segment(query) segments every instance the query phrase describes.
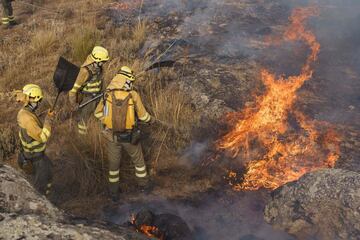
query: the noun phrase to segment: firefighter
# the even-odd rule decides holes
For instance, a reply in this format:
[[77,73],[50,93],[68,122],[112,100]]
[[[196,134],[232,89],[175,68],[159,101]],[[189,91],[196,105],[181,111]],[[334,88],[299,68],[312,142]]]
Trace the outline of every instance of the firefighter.
[[2,24],[5,28],[9,28],[17,24],[16,23],[16,22],[13,15],[12,0],[1,0],[2,2],[3,9]]
[[[109,60],[109,56],[108,51],[104,48],[99,46],[95,46],[91,54],[87,58],[83,65],[82,65],[73,88],[69,93],[69,99],[73,109],[77,109],[77,105],[90,99],[91,99],[102,91],[103,85],[103,64]],[[87,135],[87,122],[90,117],[94,111],[99,101],[95,101],[78,110],[77,125],[79,135]]]
[[18,112],[17,119],[19,127],[19,136],[21,144],[21,149],[18,158],[18,164],[24,171],[35,175],[34,184],[38,191],[43,194],[49,195],[51,189],[52,179],[52,164],[49,158],[45,154],[46,144],[51,136],[51,127],[54,117],[54,113],[49,111],[43,124],[35,113],[43,98],[43,94],[41,89],[38,85],[32,84],[28,84],[23,87],[21,101],[25,103],[23,108]]
[[140,132],[137,126],[138,120],[148,123],[154,122],[153,118],[146,110],[138,93],[133,88],[133,82],[136,80],[133,72],[128,66],[123,66],[118,73],[112,80],[106,90],[104,97],[97,106],[95,113],[95,117],[100,119],[104,128],[102,132],[106,143],[109,163],[109,173],[108,177],[110,194],[112,199],[116,201],[119,193],[120,163],[121,155],[123,150],[127,152],[135,166],[135,175],[137,179],[138,186],[141,190],[145,190],[149,189],[149,180],[140,141]]

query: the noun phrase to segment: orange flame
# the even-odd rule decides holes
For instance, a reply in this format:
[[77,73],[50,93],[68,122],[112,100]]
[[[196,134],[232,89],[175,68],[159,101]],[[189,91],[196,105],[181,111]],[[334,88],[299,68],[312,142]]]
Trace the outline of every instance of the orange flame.
[[164,234],[155,226],[149,226],[144,224],[139,226],[136,226],[135,221],[136,219],[134,213],[133,215],[132,213],[130,222],[136,227],[136,231],[142,233],[147,236],[153,238],[159,239],[160,240],[164,240]]
[[[256,190],[260,188],[274,189],[288,182],[296,180],[306,173],[323,167],[333,167],[339,156],[339,138],[334,131],[328,131],[324,136],[317,131],[318,122],[309,120],[306,116],[293,108],[297,96],[296,92],[304,83],[312,77],[313,71],[310,65],[316,61],[321,47],[314,34],[305,28],[305,22],[309,17],[319,15],[316,7],[296,8],[290,18],[291,23],[283,34],[282,39],[286,41],[303,41],[310,47],[311,51],[304,64],[299,75],[286,78],[282,76],[277,77],[265,69],[261,69],[261,77],[266,89],[264,95],[256,98],[256,107],[247,107],[241,113],[228,113],[227,120],[231,123],[235,122],[235,127],[217,142],[218,150],[228,150],[234,157],[238,156],[241,150],[249,154],[250,147],[255,142],[259,143],[265,151],[255,160],[250,160],[247,164],[247,170],[241,183],[231,183],[234,190]],[[300,129],[296,130],[288,124],[289,112],[295,117]],[[238,178],[236,172],[230,172],[228,177],[233,180]],[[322,123],[322,127],[330,125]],[[271,43],[276,44],[272,39]]]

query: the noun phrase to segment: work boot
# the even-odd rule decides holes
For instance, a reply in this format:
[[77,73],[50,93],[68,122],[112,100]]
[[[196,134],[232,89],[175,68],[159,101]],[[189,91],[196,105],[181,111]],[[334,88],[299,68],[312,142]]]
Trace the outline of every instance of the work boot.
[[115,191],[115,189],[110,189],[109,193],[108,197],[109,195],[110,200],[114,203],[115,203],[119,202],[120,198],[119,190],[118,187]]
[[145,193],[145,194],[149,194],[153,189],[153,185],[149,178],[147,177],[143,178],[139,178],[137,179],[138,185],[138,187],[139,191]]
[[120,199],[119,197],[119,193],[110,193],[110,198],[113,203],[118,203]]
[[10,21],[9,24],[9,28],[11,28],[17,25],[18,23],[14,20],[15,21]]
[[2,29],[6,30],[11,28],[10,24],[3,24],[1,25],[1,29]]

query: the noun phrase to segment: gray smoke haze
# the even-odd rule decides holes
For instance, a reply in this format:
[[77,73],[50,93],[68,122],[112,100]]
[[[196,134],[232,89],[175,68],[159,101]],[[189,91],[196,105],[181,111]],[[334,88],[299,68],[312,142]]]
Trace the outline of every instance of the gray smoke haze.
[[202,200],[184,201],[173,201],[156,196],[146,196],[141,201],[124,204],[117,208],[104,213],[104,219],[116,224],[121,224],[129,221],[131,215],[136,213],[143,209],[150,209],[156,214],[169,213],[174,214],[185,220],[193,232],[196,240],[216,240],[220,239],[225,240],[259,240],[263,239],[270,240],[293,240],[293,238],[282,232],[274,230],[269,225],[264,222],[262,210],[264,205],[263,196],[261,192],[233,193],[231,197],[224,192],[213,194],[206,194],[200,197]]
[[314,82],[321,82],[319,88],[321,89],[320,94],[325,97],[326,101],[325,105],[321,106],[316,113],[316,117],[320,119],[342,124],[359,126],[360,114],[360,30],[359,26],[360,16],[360,1],[350,0],[340,0],[336,1],[332,0],[327,1],[323,0],[314,1],[320,6],[324,6],[324,9],[321,8],[321,16],[312,24],[316,35],[322,45],[321,53],[318,60],[319,64],[315,69]]
[[[177,32],[159,41],[159,35],[153,36],[145,46],[154,46],[154,38],[159,46],[174,39],[179,39],[196,54],[210,58],[221,63],[235,64],[242,61],[253,60],[274,71],[278,74],[292,75],[297,73],[302,65],[308,51],[307,47],[300,43],[267,49],[264,44],[264,37],[278,34],[287,24],[292,9],[300,6],[315,5],[319,6],[321,16],[311,18],[308,25],[313,30],[321,45],[321,50],[318,61],[314,66],[314,77],[304,85],[303,89],[312,93],[314,99],[298,99],[306,113],[316,119],[360,127],[360,0],[217,0],[204,1],[186,0],[155,0],[145,2],[142,16],[150,21],[155,21],[158,17],[167,18],[175,14],[180,19],[175,22]],[[156,213],[173,213],[183,218],[197,235],[198,239],[241,239],[250,234],[261,239],[291,239],[288,235],[275,231],[263,221],[262,209],[267,195],[258,192],[242,193],[231,193],[219,192],[216,196],[205,194],[194,204],[187,202],[173,201],[153,196],[147,196],[141,201],[123,205],[112,215],[106,214],[105,218],[116,223],[122,223],[128,220],[127,216],[147,206]],[[196,165],[208,146],[206,140],[202,142],[194,142],[184,151],[182,160],[185,165]],[[178,50],[182,53],[184,45],[180,45],[167,56],[172,59]],[[170,27],[174,21],[165,22],[171,25],[163,28]]]

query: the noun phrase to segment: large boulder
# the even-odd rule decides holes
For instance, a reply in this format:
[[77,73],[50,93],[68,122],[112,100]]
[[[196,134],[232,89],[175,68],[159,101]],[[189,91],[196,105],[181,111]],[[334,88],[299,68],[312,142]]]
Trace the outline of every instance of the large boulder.
[[0,168],[0,212],[12,213],[45,215],[46,216],[59,219],[63,217],[63,213],[58,209],[51,204],[44,196],[40,195],[24,177],[21,173],[12,168],[5,165]]
[[126,233],[123,235],[118,234],[102,228],[86,226],[81,224],[66,224],[55,221],[47,217],[36,215],[28,215],[6,214],[0,214],[0,239],[26,239],[30,240],[34,239],[73,239],[86,240],[95,239],[93,240],[101,239],[114,240],[137,239],[141,238],[130,238],[126,237]]
[[18,172],[9,166],[3,165],[0,169],[0,239],[80,239],[102,239],[106,240],[121,239],[130,239],[137,240],[148,239],[142,235],[128,229],[121,227],[108,225],[105,223],[90,223],[85,220],[72,220],[75,218],[70,218],[62,211],[57,208],[44,197],[40,195],[24,177]]
[[327,169],[307,174],[295,182],[287,184],[273,192],[272,199],[267,205],[265,209],[265,220],[276,228],[284,230],[300,239],[359,239],[360,233],[360,174],[355,172],[338,169]]

